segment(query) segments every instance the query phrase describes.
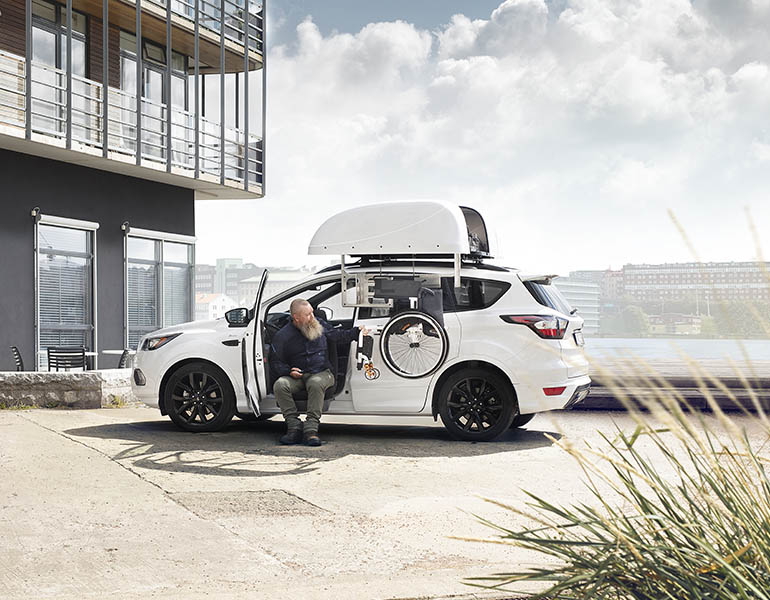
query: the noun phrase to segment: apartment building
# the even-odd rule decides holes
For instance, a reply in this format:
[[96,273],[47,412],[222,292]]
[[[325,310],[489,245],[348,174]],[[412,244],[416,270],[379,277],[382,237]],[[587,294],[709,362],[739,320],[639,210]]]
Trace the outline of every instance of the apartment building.
[[741,300],[766,302],[770,301],[770,263],[752,262],[711,262],[707,263],[689,263],[625,265],[623,269],[623,281],[624,293],[632,299],[643,302],[690,301],[702,306],[705,313],[707,304],[713,301],[732,301]]
[[265,119],[264,0],[0,0],[0,256],[0,371],[13,368],[8,346],[18,346],[27,368],[43,368],[48,345],[81,345],[94,354],[94,366],[111,366],[117,359],[101,353],[106,349],[135,348],[140,338],[149,331],[193,318],[195,245],[195,199],[260,198],[265,192],[264,123]]
[[757,302],[770,302],[770,262],[741,262],[675,263],[653,264],[628,264],[617,270],[572,271],[570,278],[597,283],[600,287],[602,303],[612,302],[624,297],[636,302],[660,302],[681,301],[691,302],[705,310],[710,301],[730,301],[747,300]]

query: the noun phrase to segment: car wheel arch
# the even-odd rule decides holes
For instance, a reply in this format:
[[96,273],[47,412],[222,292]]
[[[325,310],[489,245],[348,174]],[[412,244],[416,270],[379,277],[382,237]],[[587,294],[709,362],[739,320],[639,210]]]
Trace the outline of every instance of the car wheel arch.
[[224,368],[209,359],[197,357],[189,357],[176,362],[169,367],[164,374],[159,387],[159,406],[161,414],[165,416],[168,414],[166,408],[164,400],[166,386],[173,373],[183,366],[191,363],[200,362],[208,364],[222,371],[226,378],[225,384],[229,386],[235,394],[235,388],[230,376]]
[[433,385],[431,414],[436,421],[439,414],[439,409],[440,393],[445,381],[454,374],[463,369],[484,369],[499,376],[509,384],[515,404],[516,413],[518,413],[518,397],[515,386],[508,374],[499,367],[487,361],[481,360],[466,360],[452,364],[446,368],[438,377]]

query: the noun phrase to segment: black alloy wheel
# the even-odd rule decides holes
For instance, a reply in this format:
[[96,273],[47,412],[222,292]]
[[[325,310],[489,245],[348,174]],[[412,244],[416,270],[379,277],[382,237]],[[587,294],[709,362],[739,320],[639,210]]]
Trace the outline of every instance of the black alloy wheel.
[[195,362],[183,366],[176,370],[167,382],[164,393],[166,410],[171,419],[178,427],[190,432],[206,432],[219,430],[232,420],[235,409],[235,396],[231,385],[225,373],[219,368],[209,363]]
[[497,437],[509,428],[516,412],[514,395],[511,385],[500,376],[484,369],[463,369],[449,377],[441,387],[439,411],[444,426],[455,439],[470,441],[488,441]]

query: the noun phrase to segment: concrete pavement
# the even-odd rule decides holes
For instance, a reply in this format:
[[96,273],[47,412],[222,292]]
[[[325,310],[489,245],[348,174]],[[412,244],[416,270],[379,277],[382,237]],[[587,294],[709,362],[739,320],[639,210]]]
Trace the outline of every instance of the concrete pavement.
[[490,537],[494,533],[474,520],[472,512],[513,528],[527,525],[522,519],[480,500],[484,496],[523,506],[525,489],[558,501],[588,500],[575,463],[543,435],[563,432],[576,439],[598,439],[597,429],[607,430],[629,418],[621,413],[554,413],[538,416],[523,430],[511,431],[494,443],[474,444],[454,442],[430,419],[325,418],[321,428],[325,443],[321,448],[283,447],[275,443],[283,428],[280,419],[255,424],[236,421],[223,432],[196,435],[178,431],[169,420],[148,408],[77,411],[35,410],[0,412],[0,598],[101,598],[105,597],[342,599],[445,597],[509,598],[513,595],[478,591],[463,584],[462,578],[502,571],[543,560],[516,548],[454,540],[448,536]]

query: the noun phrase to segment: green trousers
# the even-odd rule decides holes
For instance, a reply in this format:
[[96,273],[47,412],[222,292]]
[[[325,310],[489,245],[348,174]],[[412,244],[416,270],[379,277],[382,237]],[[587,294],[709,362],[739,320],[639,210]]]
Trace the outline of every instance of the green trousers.
[[293,395],[303,390],[307,390],[307,414],[304,426],[304,431],[317,433],[323,408],[324,397],[326,390],[334,384],[334,376],[329,369],[313,374],[305,374],[300,378],[296,379],[289,376],[282,376],[274,384],[273,388],[276,399],[284,417],[288,431],[297,430],[303,428]]

